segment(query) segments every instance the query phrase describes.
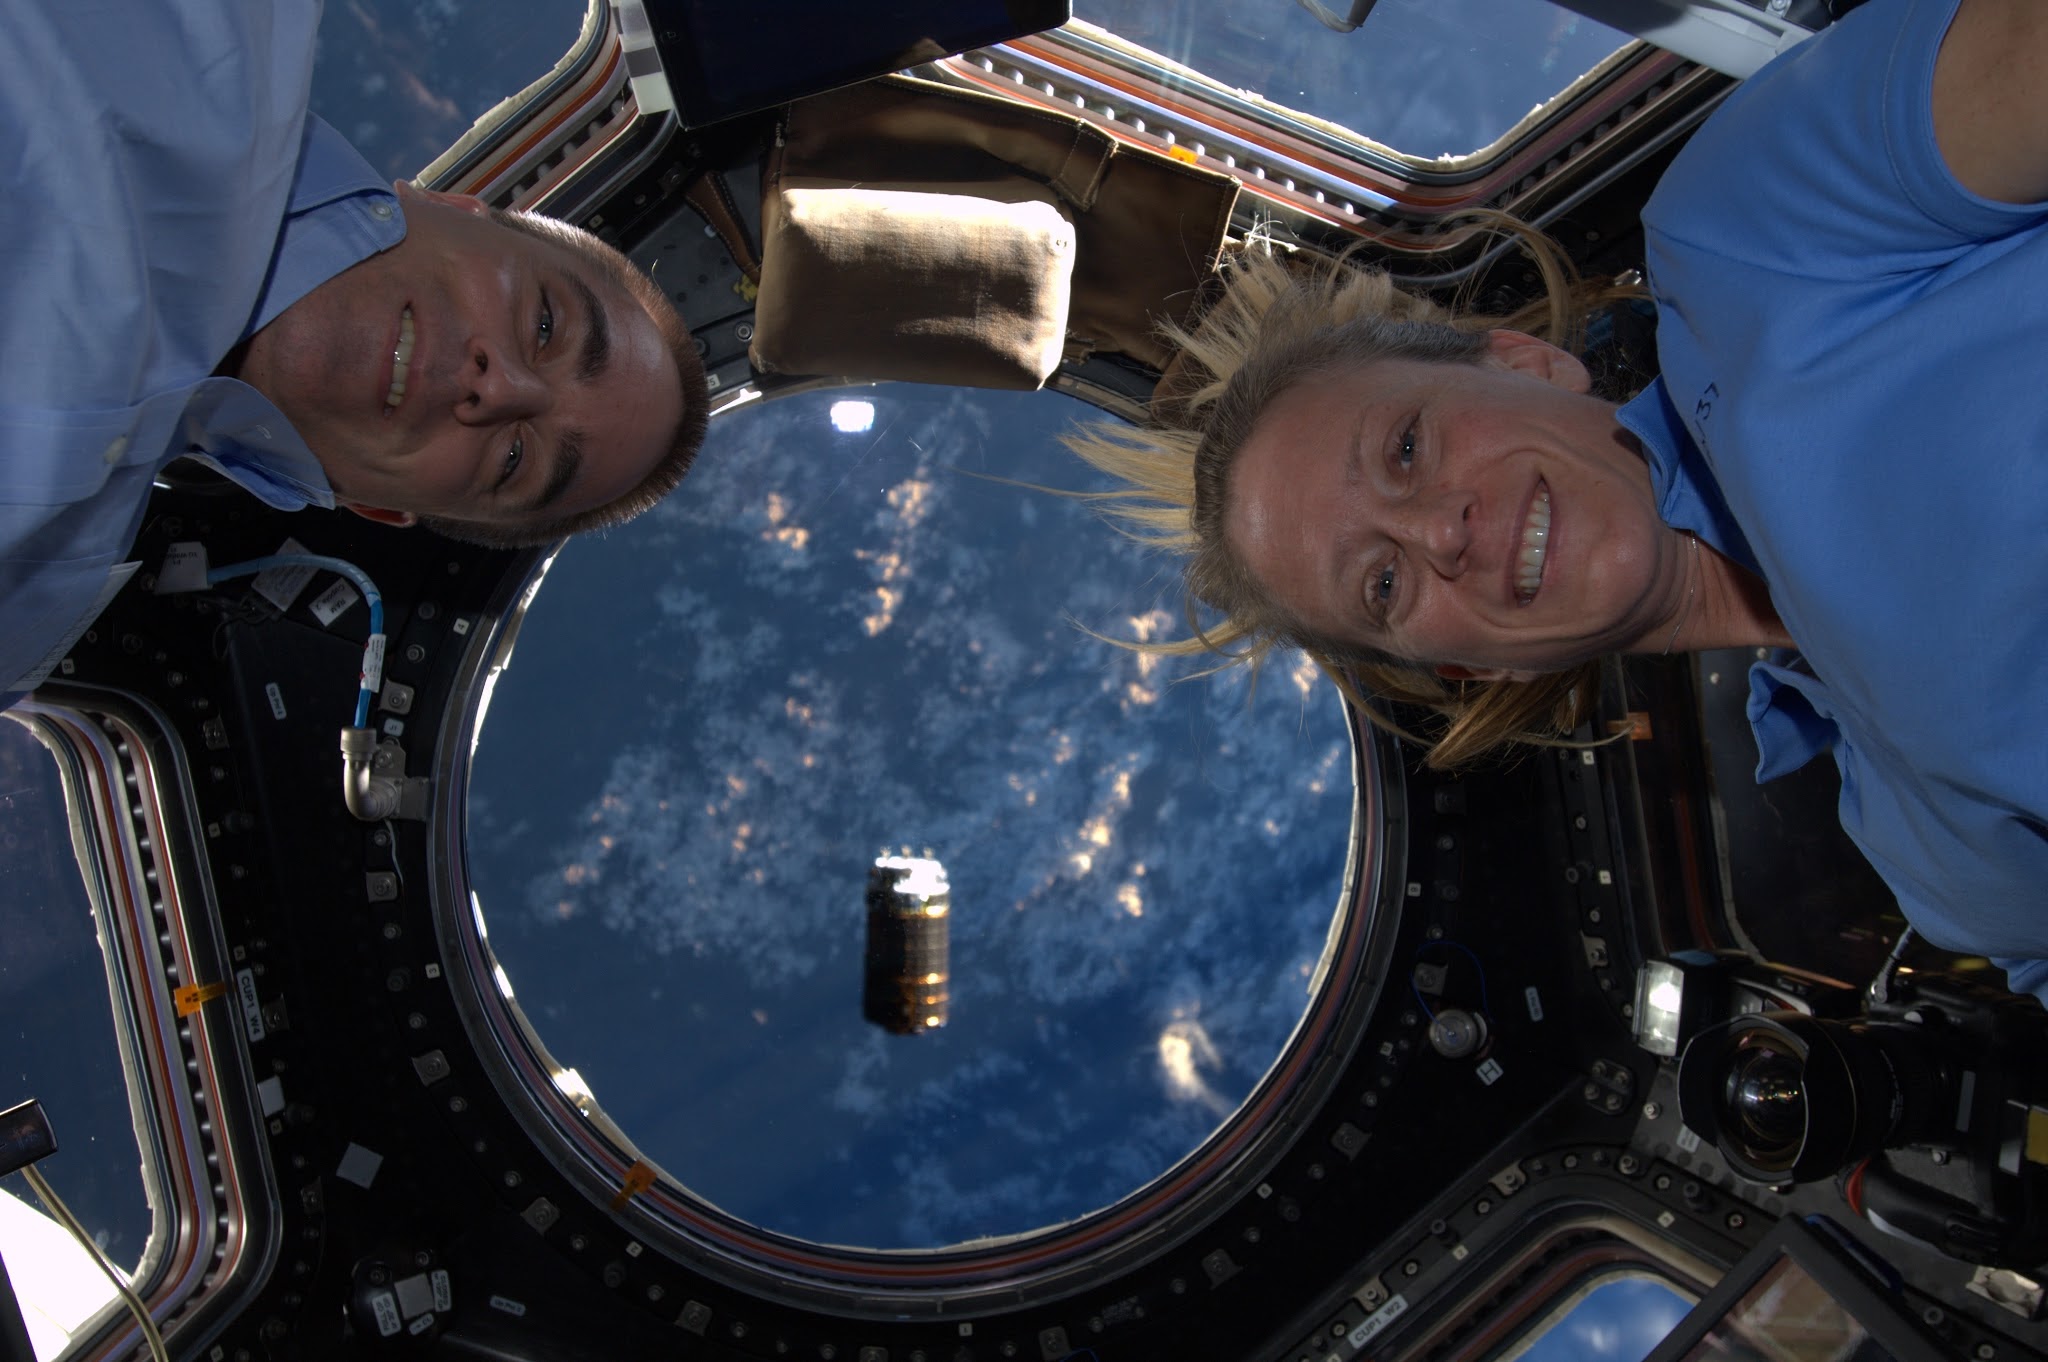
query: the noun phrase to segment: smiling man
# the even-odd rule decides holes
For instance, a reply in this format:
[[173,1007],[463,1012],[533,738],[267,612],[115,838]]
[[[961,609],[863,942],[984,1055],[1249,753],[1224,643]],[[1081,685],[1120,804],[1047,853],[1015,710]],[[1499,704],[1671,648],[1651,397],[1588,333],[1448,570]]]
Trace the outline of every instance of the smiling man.
[[203,0],[78,0],[58,6],[0,6],[0,52],[21,77],[0,87],[0,119],[12,150],[0,225],[10,256],[0,296],[0,695],[31,689],[132,570],[124,564],[158,470],[181,457],[204,462],[274,508],[332,507],[498,546],[528,545],[631,518],[680,482],[704,436],[708,395],[693,339],[663,292],[608,245],[566,224],[488,209],[476,199],[385,184],[335,130],[307,112],[318,5],[307,0],[250,6]]

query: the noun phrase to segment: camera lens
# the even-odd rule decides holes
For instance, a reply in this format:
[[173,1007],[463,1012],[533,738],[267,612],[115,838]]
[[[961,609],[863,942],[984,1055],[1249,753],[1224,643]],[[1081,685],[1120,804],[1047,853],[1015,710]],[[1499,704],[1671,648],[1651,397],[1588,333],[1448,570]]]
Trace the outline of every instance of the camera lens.
[[1753,1032],[1741,1037],[1729,1061],[1721,1099],[1745,1143],[1760,1149],[1795,1148],[1808,1127],[1803,1060],[1767,1035]]
[[1733,1173],[1758,1182],[1810,1181],[1826,1177],[1844,1165],[1884,1147],[1908,1141],[1938,1126],[1940,1114],[1956,1108],[1944,1069],[1929,1040],[1915,1027],[1866,1027],[1782,1012],[1744,1016],[1702,1032],[1683,1052],[1678,1075],[1680,1115],[1685,1124],[1714,1143]]

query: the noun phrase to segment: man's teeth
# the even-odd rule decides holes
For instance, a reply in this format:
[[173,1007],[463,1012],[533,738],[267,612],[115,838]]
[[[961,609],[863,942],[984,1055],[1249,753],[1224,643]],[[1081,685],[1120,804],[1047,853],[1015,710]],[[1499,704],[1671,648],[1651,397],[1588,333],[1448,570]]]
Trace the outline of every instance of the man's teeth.
[[386,414],[398,407],[405,396],[410,359],[413,353],[415,340],[414,321],[410,308],[402,310],[399,337],[393,352],[392,378],[385,402]]
[[1516,587],[1519,601],[1525,605],[1533,599],[1541,585],[1551,519],[1550,498],[1547,485],[1540,485],[1523,530],[1517,566]]

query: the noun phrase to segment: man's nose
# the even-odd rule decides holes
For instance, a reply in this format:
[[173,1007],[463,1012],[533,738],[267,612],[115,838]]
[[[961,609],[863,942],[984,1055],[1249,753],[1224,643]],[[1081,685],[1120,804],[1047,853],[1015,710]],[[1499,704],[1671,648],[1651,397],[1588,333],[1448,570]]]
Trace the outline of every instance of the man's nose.
[[1447,579],[1454,579],[1464,572],[1471,543],[1471,517],[1474,499],[1467,493],[1446,488],[1422,492],[1405,500],[1400,509],[1403,533],[1413,551],[1418,552],[1434,571]]
[[481,424],[531,418],[545,412],[550,397],[544,381],[523,362],[517,352],[486,339],[471,342],[468,361],[459,377],[457,418],[468,423]]

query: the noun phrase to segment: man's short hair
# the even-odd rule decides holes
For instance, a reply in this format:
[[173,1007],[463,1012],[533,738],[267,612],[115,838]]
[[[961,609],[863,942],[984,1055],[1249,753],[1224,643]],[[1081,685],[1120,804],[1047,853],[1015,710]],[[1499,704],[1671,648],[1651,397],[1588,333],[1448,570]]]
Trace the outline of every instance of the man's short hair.
[[518,548],[545,545],[566,536],[622,524],[652,507],[684,480],[707,434],[708,400],[697,342],[664,290],[619,251],[586,230],[544,215],[492,208],[489,216],[503,228],[562,246],[590,264],[633,299],[653,321],[673,361],[683,393],[681,417],[664,454],[635,487],[606,505],[521,526],[508,526],[443,517],[422,517],[419,524],[454,540],[496,548]]

